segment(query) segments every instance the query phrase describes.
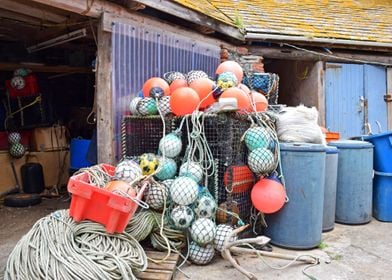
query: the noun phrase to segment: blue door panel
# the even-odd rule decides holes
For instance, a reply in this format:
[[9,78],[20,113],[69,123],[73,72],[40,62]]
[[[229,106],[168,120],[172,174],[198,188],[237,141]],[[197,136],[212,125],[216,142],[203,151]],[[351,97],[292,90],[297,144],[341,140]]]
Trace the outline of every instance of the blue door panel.
[[368,101],[368,123],[369,123],[373,133],[377,133],[379,130],[377,123],[379,123],[382,131],[387,131],[387,105],[384,100],[384,96],[387,92],[386,75],[386,69],[382,67],[370,65],[365,65],[365,75],[364,79],[365,89],[365,96]]
[[361,99],[364,95],[364,87],[363,83],[364,71],[364,65],[350,64],[327,63],[326,68],[326,127],[331,131],[339,132],[342,139],[363,134],[363,129],[364,111],[361,105]]

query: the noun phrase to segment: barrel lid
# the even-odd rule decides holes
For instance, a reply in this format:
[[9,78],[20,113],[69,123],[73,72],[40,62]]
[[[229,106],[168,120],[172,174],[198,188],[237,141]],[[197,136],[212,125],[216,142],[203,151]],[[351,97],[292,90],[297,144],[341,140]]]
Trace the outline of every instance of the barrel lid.
[[280,150],[283,151],[289,151],[308,152],[325,152],[326,150],[326,146],[324,145],[319,144],[303,143],[296,142],[292,143],[280,143]]
[[371,140],[377,138],[379,138],[387,136],[392,136],[392,131],[390,131],[386,132],[372,135],[365,135],[361,136],[361,140],[362,139],[366,141],[367,140]]
[[330,146],[326,146],[326,153],[329,154],[334,154],[338,153],[338,148],[336,147]]
[[337,141],[333,141],[329,143],[330,146],[334,146],[340,149],[355,149],[372,148],[373,146],[371,143],[363,141],[353,140],[341,140]]

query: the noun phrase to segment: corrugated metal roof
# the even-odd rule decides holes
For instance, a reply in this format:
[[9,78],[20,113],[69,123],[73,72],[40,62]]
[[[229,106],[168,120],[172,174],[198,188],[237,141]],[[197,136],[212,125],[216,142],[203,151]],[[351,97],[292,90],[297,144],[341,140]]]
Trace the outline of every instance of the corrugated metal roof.
[[313,38],[325,38],[392,43],[392,0],[217,0],[203,1],[173,0],[176,2],[228,24],[228,18],[236,25],[242,27],[248,32],[275,34],[280,34]]

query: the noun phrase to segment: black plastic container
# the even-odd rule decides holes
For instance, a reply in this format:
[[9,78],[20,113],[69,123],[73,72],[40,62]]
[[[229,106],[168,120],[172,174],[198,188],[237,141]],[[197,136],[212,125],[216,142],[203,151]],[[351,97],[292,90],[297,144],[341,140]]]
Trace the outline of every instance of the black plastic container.
[[36,163],[25,163],[21,168],[23,190],[25,193],[34,194],[38,194],[43,192],[45,187],[42,164]]

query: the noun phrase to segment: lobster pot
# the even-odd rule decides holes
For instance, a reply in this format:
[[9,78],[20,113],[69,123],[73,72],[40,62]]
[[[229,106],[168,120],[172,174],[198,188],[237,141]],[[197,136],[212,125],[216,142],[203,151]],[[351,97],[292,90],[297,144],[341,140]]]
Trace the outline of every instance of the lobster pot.
[[323,232],[333,230],[335,221],[336,196],[337,181],[338,163],[338,149],[335,147],[328,147],[326,151],[326,160],[325,183],[324,196],[323,219]]
[[[216,172],[208,181],[208,188],[213,197],[217,200],[218,204],[227,203],[228,208],[232,208],[239,212],[239,217],[245,222],[249,221],[252,205],[250,197],[251,188],[254,184],[254,178],[252,173],[246,165],[248,153],[247,148],[241,138],[249,127],[250,123],[245,115],[234,113],[222,113],[218,114],[209,114],[205,116],[204,123],[204,132],[213,156],[215,162]],[[184,146],[187,146],[187,134],[185,125],[182,132]],[[228,219],[233,218],[228,215]]]
[[[204,132],[213,156],[216,169],[215,174],[208,179],[208,188],[210,192],[219,204],[228,201],[232,202],[239,210],[239,216],[245,221],[249,220],[251,207],[250,192],[254,183],[254,179],[253,175],[246,166],[247,156],[247,150],[241,138],[250,125],[246,115],[234,113],[222,113],[218,114],[211,114],[205,115],[204,122]],[[122,123],[122,146],[123,156],[138,156],[146,152],[157,153],[159,142],[162,136],[163,127],[161,118],[157,116],[139,117],[141,116],[124,116]],[[179,127],[183,119],[180,117],[165,117],[166,133],[172,132]],[[185,123],[182,128],[182,137],[183,149],[179,156],[183,156],[188,143],[188,128],[192,128],[190,120],[188,118],[188,124]]]
[[302,143],[283,143],[280,145],[281,155],[281,164],[286,186],[286,192],[289,200],[279,212],[270,215],[266,215],[267,226],[265,230],[265,235],[271,238],[271,243],[282,247],[298,249],[308,249],[318,246],[321,241],[323,213],[324,188],[326,157],[326,148],[322,145]]
[[[163,135],[163,124],[160,116],[148,116],[144,117],[138,116],[124,116],[122,120],[122,131],[121,135],[122,153],[122,157],[140,156],[145,153],[157,153],[158,151],[159,142]],[[165,132],[168,133],[172,132],[175,128],[175,118],[164,117],[165,125]]]
[[372,187],[373,165],[373,145],[367,142],[351,140],[342,140],[329,143],[329,145],[337,147],[339,150],[338,173],[337,185],[336,208],[335,220],[340,223],[351,224],[362,224],[367,223],[371,220],[372,208]]
[[244,76],[243,83],[251,89],[255,90],[265,95],[267,99],[269,104],[273,105],[277,105],[279,89],[279,76],[275,73],[257,73],[259,72],[249,73],[249,72]]

